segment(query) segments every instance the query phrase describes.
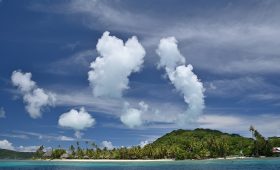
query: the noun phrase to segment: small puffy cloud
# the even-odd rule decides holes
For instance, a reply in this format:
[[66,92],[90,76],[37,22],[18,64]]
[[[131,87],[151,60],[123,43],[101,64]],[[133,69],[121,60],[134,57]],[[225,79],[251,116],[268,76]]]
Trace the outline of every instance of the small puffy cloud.
[[63,136],[58,136],[57,139],[59,141],[74,141],[75,139],[71,137]]
[[141,114],[142,114],[141,110],[136,109],[132,108],[128,108],[130,109],[127,109],[125,113],[122,116],[121,114],[121,118],[120,118],[123,123],[130,128],[133,128],[141,126],[143,122],[142,121]]
[[3,107],[1,107],[0,110],[0,118],[5,118],[6,117],[6,113]]
[[12,74],[11,78],[13,85],[17,87],[23,96],[23,99],[26,104],[26,109],[30,116],[35,119],[41,117],[43,108],[47,106],[54,106],[56,99],[55,95],[53,93],[47,92],[42,89],[37,87],[35,82],[31,80],[32,74],[30,73],[24,73],[20,71],[14,71]]
[[125,43],[120,39],[114,36],[110,36],[110,32],[104,32],[102,37],[98,41],[96,49],[100,56],[96,58],[96,60],[92,62],[90,66],[92,70],[88,71],[88,79],[93,90],[94,97],[111,97],[118,98],[122,97],[122,92],[130,87],[128,85],[129,81],[128,77],[134,72],[138,72],[140,69],[144,61],[145,51],[141,44],[139,43],[137,38],[134,36],[126,41]]
[[75,134],[76,137],[80,138],[82,134],[81,135],[80,130],[83,130],[87,128],[91,127],[95,124],[95,120],[83,107],[79,110],[71,109],[70,111],[62,114],[59,118],[58,122],[59,126],[67,128],[70,128],[76,131]]
[[114,147],[111,141],[102,141],[101,144],[104,149],[105,147],[109,150],[110,150],[114,149]]
[[139,101],[139,108],[130,108],[129,103],[126,103],[124,107],[124,112],[121,116],[120,119],[122,123],[123,123],[130,128],[135,128],[140,126],[144,123],[143,122],[142,114],[148,110],[148,106],[145,102],[141,101],[140,103]]
[[12,74],[11,80],[12,80],[13,85],[18,87],[21,92],[29,92],[33,90],[36,86],[36,83],[35,82],[31,80],[32,74],[30,73],[23,73],[20,71],[14,71]]
[[79,131],[75,131],[74,136],[79,139],[82,138],[82,136],[85,134]]
[[14,150],[15,149],[12,144],[12,143],[5,139],[4,140],[0,140],[0,147],[1,149]]
[[160,58],[159,67],[164,67],[169,79],[176,89],[178,91],[184,96],[184,101],[188,104],[188,108],[185,112],[180,114],[177,119],[179,124],[185,125],[187,122],[194,121],[202,112],[205,106],[204,103],[204,88],[202,82],[198,78],[193,72],[193,68],[190,64],[185,67],[185,59],[181,54],[178,48],[176,39],[174,37],[165,38],[161,39],[157,50],[156,51]]

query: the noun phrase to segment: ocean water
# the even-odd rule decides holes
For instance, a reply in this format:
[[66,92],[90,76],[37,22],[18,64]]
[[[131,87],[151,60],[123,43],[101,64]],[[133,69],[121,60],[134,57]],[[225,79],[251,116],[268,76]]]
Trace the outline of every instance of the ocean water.
[[266,159],[254,159],[232,160],[196,160],[162,162],[136,162],[122,163],[118,162],[110,163],[104,162],[100,163],[86,162],[64,162],[42,161],[6,161],[4,160],[0,161],[0,169],[7,170],[90,170],[88,169],[97,170],[280,170],[280,158],[268,158]]

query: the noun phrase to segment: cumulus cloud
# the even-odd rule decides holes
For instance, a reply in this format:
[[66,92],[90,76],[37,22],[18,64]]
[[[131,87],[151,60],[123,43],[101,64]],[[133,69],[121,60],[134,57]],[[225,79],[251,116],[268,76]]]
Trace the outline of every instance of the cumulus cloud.
[[138,103],[139,107],[140,108],[131,108],[129,104],[130,103],[125,103],[124,109],[124,113],[121,115],[120,119],[122,123],[123,123],[130,128],[135,128],[140,126],[144,123],[143,122],[142,114],[147,111],[149,106],[144,102],[142,101]]
[[71,128],[71,129],[75,130],[75,135],[77,138],[81,138],[82,134],[80,131],[93,126],[95,124],[95,120],[83,107],[79,110],[71,109],[70,111],[62,114],[59,118],[58,122],[59,126],[67,128]]
[[36,84],[32,79],[31,81],[32,74],[30,73],[24,73],[20,71],[14,71],[12,74],[11,78],[13,85],[17,87],[23,96],[23,99],[26,104],[26,109],[30,116],[35,119],[41,117],[43,108],[47,106],[54,106],[56,99],[54,94],[50,92],[47,92],[41,88],[38,88]]
[[142,148],[149,144],[150,142],[151,144],[151,141],[145,140],[146,141],[141,141],[139,145],[141,148]]
[[140,70],[143,63],[143,59],[146,53],[144,49],[135,36],[127,40],[125,43],[120,39],[114,36],[110,36],[110,32],[104,32],[102,37],[98,41],[96,49],[100,56],[96,58],[96,60],[92,62],[90,66],[92,70],[88,71],[88,79],[93,90],[94,97],[109,97],[120,98],[124,90],[129,88],[128,84],[129,80],[128,78],[133,72],[137,72]]
[[184,100],[188,105],[188,109],[183,113],[178,116],[178,123],[183,124],[183,125],[190,121],[194,121],[202,112],[204,108],[204,90],[203,85],[198,78],[193,72],[193,68],[190,64],[185,67],[185,59],[181,54],[178,48],[176,39],[173,37],[169,37],[161,39],[156,52],[160,56],[159,68],[164,67],[169,79],[176,89],[178,91],[184,96]]
[[1,107],[0,110],[0,118],[5,118],[6,117],[6,113],[3,107]]
[[105,147],[109,150],[110,150],[114,149],[114,147],[111,141],[102,141],[101,144],[104,149]]
[[12,143],[5,139],[4,140],[0,140],[0,147],[1,149],[14,150],[15,149],[12,144]]
[[165,38],[161,39],[157,49],[156,52],[160,57],[160,61],[159,62],[158,67],[164,67],[170,69],[174,69],[179,65],[184,65],[185,63],[185,59],[182,55],[178,49],[177,40],[176,41],[175,37],[167,37],[169,38]]

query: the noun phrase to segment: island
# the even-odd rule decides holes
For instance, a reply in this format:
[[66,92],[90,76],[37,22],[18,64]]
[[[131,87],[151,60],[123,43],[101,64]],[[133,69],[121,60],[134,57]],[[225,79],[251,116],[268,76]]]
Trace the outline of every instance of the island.
[[13,159],[60,160],[136,160],[166,160],[205,159],[226,159],[254,157],[274,157],[279,156],[278,146],[280,146],[280,137],[273,137],[265,138],[251,125],[250,130],[252,133],[252,137],[248,138],[237,134],[232,134],[226,133],[216,130],[198,128],[193,130],[185,130],[181,129],[173,131],[164,135],[153,142],[143,147],[138,146],[114,148],[110,150],[107,148],[99,148],[96,143],[85,142],[87,148],[82,148],[79,141],[72,145],[68,149],[62,148],[54,148],[51,150],[45,151],[44,146],[39,147],[37,151],[33,153],[23,153],[12,151],[0,150],[0,158]]

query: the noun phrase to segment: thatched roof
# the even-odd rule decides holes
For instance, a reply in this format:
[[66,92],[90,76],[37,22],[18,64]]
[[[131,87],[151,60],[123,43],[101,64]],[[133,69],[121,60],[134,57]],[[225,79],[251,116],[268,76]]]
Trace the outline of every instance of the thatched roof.
[[43,156],[44,157],[51,157],[52,155],[52,151],[48,151],[44,153]]
[[89,156],[86,155],[82,158],[86,159],[89,159]]
[[65,159],[69,158],[69,154],[65,153],[60,156],[61,159]]

